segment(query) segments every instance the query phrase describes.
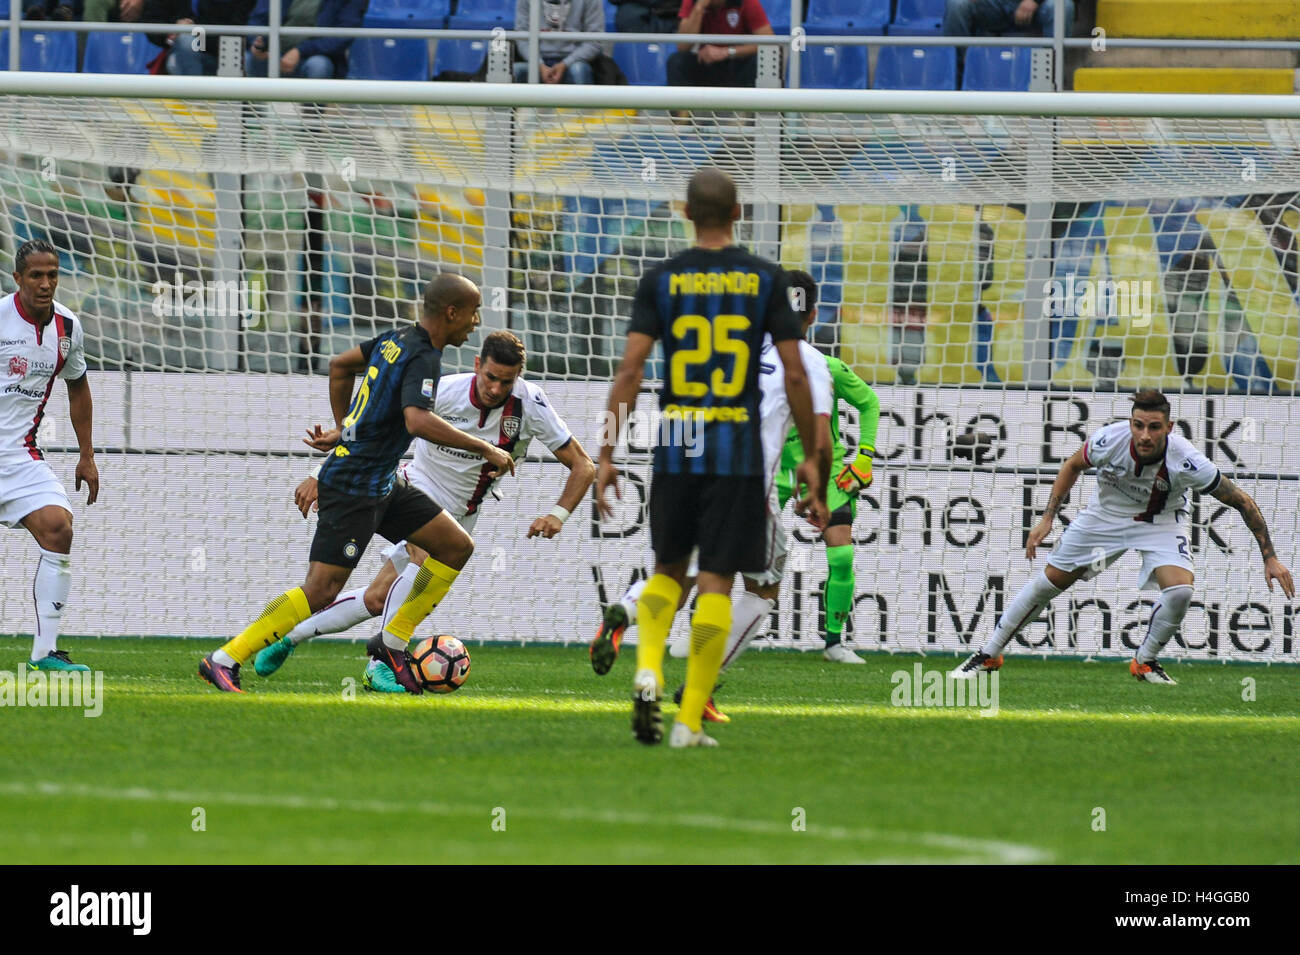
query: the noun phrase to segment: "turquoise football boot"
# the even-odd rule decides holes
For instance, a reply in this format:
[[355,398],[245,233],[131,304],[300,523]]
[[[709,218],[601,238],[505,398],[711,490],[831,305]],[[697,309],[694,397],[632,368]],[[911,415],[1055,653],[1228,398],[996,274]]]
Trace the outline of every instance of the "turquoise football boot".
[[27,660],[26,667],[28,671],[90,671],[90,666],[74,663],[70,660],[66,651],[56,650],[40,660],[36,661]]
[[260,651],[256,657],[254,664],[255,672],[262,677],[270,676],[277,671],[294,651],[296,646],[290,637],[285,636]]
[[405,693],[406,691],[396,680],[391,669],[381,661],[372,660],[368,662],[363,680],[363,686],[370,691],[386,693]]

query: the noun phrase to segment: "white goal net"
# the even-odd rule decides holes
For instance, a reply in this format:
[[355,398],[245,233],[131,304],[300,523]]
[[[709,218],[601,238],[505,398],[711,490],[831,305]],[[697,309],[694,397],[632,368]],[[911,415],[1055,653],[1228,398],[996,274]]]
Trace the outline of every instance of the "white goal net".
[[[739,242],[815,277],[821,290],[815,343],[845,360],[881,397],[876,483],[861,495],[855,531],[856,604],[848,639],[856,648],[953,653],[984,633],[1031,571],[1022,547],[1059,465],[1094,428],[1128,414],[1127,393],[1140,386],[1165,389],[1182,432],[1258,500],[1284,563],[1294,562],[1297,521],[1300,122],[1278,107],[1225,115],[1135,116],[1129,97],[1093,97],[1094,113],[1078,116],[1078,94],[1013,94],[1021,104],[993,95],[685,91],[675,111],[663,91],[623,88],[605,107],[579,106],[581,91],[492,91],[483,84],[366,84],[229,81],[230,100],[190,99],[193,81],[142,78],[174,96],[0,95],[0,245],[10,253],[26,238],[48,238],[62,253],[59,298],[85,322],[103,493],[93,508],[76,501],[75,587],[64,625],[69,634],[225,636],[241,628],[272,595],[302,580],[312,528],[292,507],[292,489],[314,464],[302,429],[329,420],[325,365],[331,355],[414,316],[423,285],[438,271],[461,271],[483,286],[485,329],[512,329],[528,347],[527,376],[541,384],[591,454],[639,274],[692,239],[681,205],[690,172],[709,163],[735,175],[745,204]],[[635,429],[623,454],[629,479],[617,518],[600,524],[585,503],[554,542],[523,540],[528,524],[558,499],[565,472],[539,445],[478,522],[476,557],[428,626],[475,640],[587,641],[599,614],[651,560],[643,502],[649,479],[649,450]],[[1169,655],[1297,661],[1291,607],[1266,588],[1255,543],[1237,514],[1202,496],[1193,510],[1197,598]],[[1022,635],[1021,651],[1127,656],[1141,640],[1154,594],[1136,590],[1136,554],[1090,583],[1080,583]],[[794,535],[788,575],[766,644],[820,648],[825,552],[788,512]],[[3,627],[28,631],[31,547],[12,534],[1,552]],[[59,388],[40,434],[52,465],[71,490],[75,445]],[[420,104],[325,102],[377,87]],[[479,335],[443,359],[446,372],[471,368]],[[1075,515],[1093,487],[1085,477],[1065,511]],[[354,582],[376,569],[379,547],[371,546]],[[858,422],[845,414],[846,445],[853,449]],[[71,76],[64,83],[129,81]]]

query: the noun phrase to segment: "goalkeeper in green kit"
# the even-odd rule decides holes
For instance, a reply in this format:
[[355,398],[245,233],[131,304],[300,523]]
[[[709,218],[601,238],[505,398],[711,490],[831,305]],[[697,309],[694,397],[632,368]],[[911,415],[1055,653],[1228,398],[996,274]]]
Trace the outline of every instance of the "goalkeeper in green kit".
[[[872,484],[872,467],[880,412],[879,399],[875,392],[840,359],[827,356],[835,405],[830,422],[834,454],[826,496],[831,519],[822,534],[826,549],[829,574],[823,591],[826,620],[824,660],[861,665],[865,661],[841,643],[845,622],[852,612],[855,589],[852,525],[856,516],[858,493]],[[801,442],[797,431],[791,430],[784,447],[777,483],[781,508],[794,493],[794,471],[803,459]],[[860,416],[859,447],[853,461],[845,463],[846,452],[839,432],[838,403],[841,399],[856,408]],[[803,315],[805,334],[815,320],[817,288],[812,276],[803,271],[793,270],[787,273],[792,288],[803,292],[805,307]]]

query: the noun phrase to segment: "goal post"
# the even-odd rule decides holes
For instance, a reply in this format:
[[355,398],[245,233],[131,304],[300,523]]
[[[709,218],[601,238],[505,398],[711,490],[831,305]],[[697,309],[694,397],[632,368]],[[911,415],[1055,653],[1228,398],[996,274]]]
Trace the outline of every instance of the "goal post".
[[[814,275],[821,295],[814,342],[848,363],[882,399],[875,483],[859,499],[851,646],[889,651],[958,652],[982,636],[1031,571],[1022,546],[1059,465],[1095,427],[1128,414],[1127,391],[1150,385],[1167,391],[1182,431],[1258,500],[1284,563],[1295,562],[1300,340],[1300,102],[1293,97],[576,87],[0,73],[0,237],[9,252],[27,238],[48,238],[61,252],[60,298],[86,325],[103,493],[95,507],[76,502],[75,586],[65,623],[68,634],[223,636],[244,625],[271,595],[301,579],[312,528],[292,507],[292,490],[313,465],[301,429],[330,417],[323,370],[330,355],[415,316],[423,284],[438,271],[460,271],[483,286],[485,329],[510,328],[526,342],[528,368],[592,455],[639,274],[692,240],[681,210],[690,172],[714,164],[736,177],[744,209],[737,240]],[[646,503],[656,361],[623,450],[625,495],[614,519],[600,523],[585,502],[554,541],[524,541],[527,525],[557,501],[565,472],[539,445],[478,522],[476,555],[430,626],[474,640],[585,642],[599,614],[650,562]],[[1238,516],[1207,497],[1196,500],[1188,545],[1197,573],[1197,599],[1169,656],[1297,662],[1290,607],[1266,588],[1253,540]],[[1142,638],[1153,595],[1138,591],[1132,554],[1096,581],[1072,588],[1012,651],[1127,657]],[[793,537],[788,572],[766,645],[820,649],[825,554],[789,512]],[[70,487],[76,446],[58,389],[40,434],[52,465]],[[15,538],[0,553],[5,580],[24,579],[32,556]],[[25,597],[11,586],[0,593],[5,627],[27,628]],[[445,372],[470,370],[479,336],[444,357]],[[1085,477],[1065,512],[1076,515],[1093,484]],[[353,582],[376,570],[379,547],[371,546]],[[857,439],[856,412],[845,412],[846,444]]]

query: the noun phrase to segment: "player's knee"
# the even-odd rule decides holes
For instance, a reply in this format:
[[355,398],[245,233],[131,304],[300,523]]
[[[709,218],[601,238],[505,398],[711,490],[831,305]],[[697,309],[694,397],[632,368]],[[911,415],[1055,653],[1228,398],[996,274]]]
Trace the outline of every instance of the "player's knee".
[[1191,585],[1178,585],[1166,588],[1161,591],[1161,605],[1176,619],[1181,620],[1188,611],[1193,596],[1194,590]]
[[317,612],[334,602],[343,587],[343,581],[327,580],[325,581],[310,581],[303,585],[302,590],[312,614]]
[[466,533],[462,533],[459,537],[452,540],[448,545],[446,555],[443,559],[446,564],[460,570],[467,564],[475,549],[474,540]]
[[65,520],[55,524],[42,535],[42,545],[45,550],[61,553],[70,553],[73,540],[73,528],[71,520]]

